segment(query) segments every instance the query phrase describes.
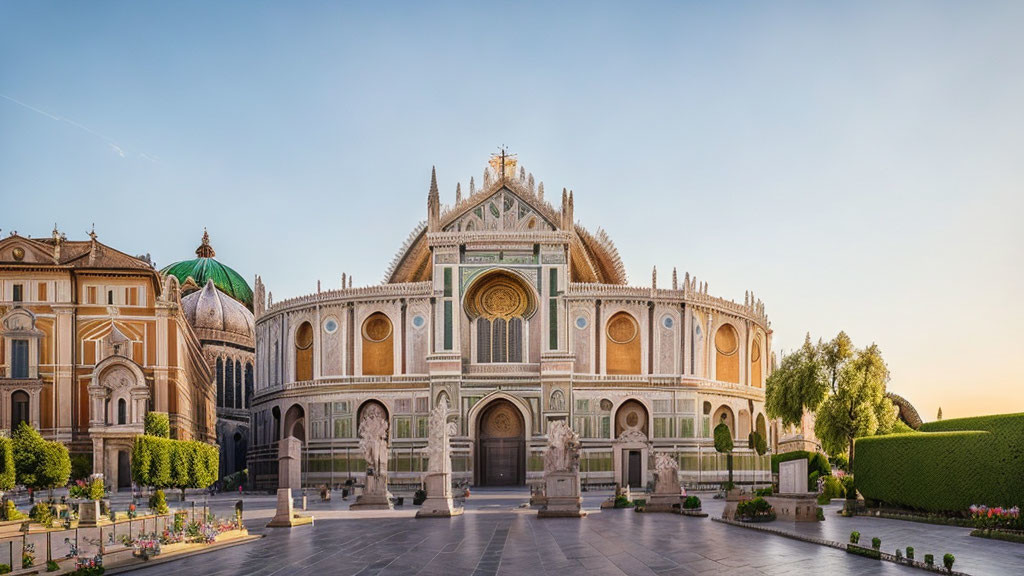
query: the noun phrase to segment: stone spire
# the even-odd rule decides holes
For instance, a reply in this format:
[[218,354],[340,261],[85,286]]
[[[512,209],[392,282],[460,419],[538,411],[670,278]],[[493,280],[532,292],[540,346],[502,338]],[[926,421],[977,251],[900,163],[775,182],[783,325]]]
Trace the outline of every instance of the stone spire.
[[561,214],[561,226],[563,230],[568,230],[570,226],[568,218],[569,210],[568,197],[568,193],[567,189],[563,187],[562,195]]
[[457,205],[461,203],[462,201],[461,183],[457,183],[456,191],[455,196],[455,204]]
[[476,193],[476,190],[475,181],[473,177],[471,177],[469,185],[469,195],[472,196]]
[[342,279],[341,284],[343,289],[347,288],[347,275],[348,274],[344,273],[342,275]]
[[537,195],[538,199],[542,201],[544,200],[544,186],[543,182],[540,182],[538,186]]
[[98,248],[97,235],[95,232],[95,224],[93,223],[91,231],[89,233],[90,241],[89,264],[92,265],[95,263],[95,260],[98,253]]
[[428,231],[433,232],[438,230],[440,221],[440,208],[439,193],[436,178],[436,169],[432,167],[430,187],[428,198]]
[[652,266],[652,283],[651,285],[652,289],[657,289],[657,269],[655,265],[653,268]]
[[260,276],[256,274],[254,284],[253,310],[255,318],[258,318],[263,315],[266,310],[267,306],[266,300],[265,287]]
[[52,233],[53,245],[53,259],[55,264],[59,264],[60,260],[62,238],[55,223]]
[[678,290],[678,281],[677,270],[674,266],[672,272],[672,290]]
[[204,226],[204,232],[200,246],[195,251],[198,258],[211,258],[215,257],[215,251],[211,245],[207,229]]

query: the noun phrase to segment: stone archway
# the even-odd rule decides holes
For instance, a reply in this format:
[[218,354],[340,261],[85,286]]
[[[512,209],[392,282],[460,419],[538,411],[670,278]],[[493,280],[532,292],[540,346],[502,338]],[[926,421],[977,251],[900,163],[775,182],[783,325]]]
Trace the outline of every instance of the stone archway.
[[477,427],[477,440],[475,466],[476,484],[482,486],[520,486],[525,484],[526,470],[526,457],[525,446],[526,424],[519,409],[509,401],[504,399],[496,399],[488,404],[480,414]]

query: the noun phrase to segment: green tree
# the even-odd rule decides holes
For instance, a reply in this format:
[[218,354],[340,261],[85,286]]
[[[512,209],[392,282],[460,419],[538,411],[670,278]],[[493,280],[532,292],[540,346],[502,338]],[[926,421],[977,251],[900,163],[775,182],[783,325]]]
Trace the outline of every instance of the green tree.
[[12,490],[16,484],[16,471],[14,457],[13,441],[9,438],[0,437],[0,492]]
[[837,390],[839,377],[843,369],[854,356],[856,351],[850,338],[844,331],[840,331],[835,338],[828,342],[819,343],[820,356],[826,379],[829,385],[831,394],[835,394]]
[[858,437],[889,432],[895,428],[897,419],[894,406],[885,394],[889,373],[878,346],[874,344],[857,352],[852,359],[843,365],[838,374],[835,392],[828,396],[816,412],[815,433],[828,453],[835,454],[847,453],[850,469],[854,471],[854,440]]
[[733,484],[733,456],[732,452],[733,448],[732,432],[725,422],[726,416],[723,414],[721,423],[716,426],[714,430],[714,445],[717,452],[727,454],[728,485],[731,490]]
[[12,435],[13,456],[17,483],[35,489],[51,489],[67,484],[71,471],[71,462],[67,447],[60,443],[47,441],[33,428],[23,421]]
[[48,489],[52,499],[52,489],[67,485],[71,472],[71,464],[69,452],[66,446],[57,442],[46,442],[38,462],[39,466],[36,473],[37,487]]
[[807,333],[803,346],[795,352],[785,355],[779,368],[773,371],[766,382],[766,408],[769,418],[780,418],[784,425],[799,425],[805,411],[814,411],[826,397],[829,391],[829,380],[826,371],[820,344],[815,346]]
[[12,435],[16,476],[16,482],[24,486],[34,488],[38,486],[36,475],[39,459],[45,448],[46,441],[35,429],[23,421],[19,425]]
[[152,463],[152,456],[149,443],[146,436],[137,436],[134,440],[131,461],[131,471],[134,482],[141,486],[152,486],[153,484],[150,478],[150,474]]
[[146,435],[162,438],[170,438],[169,415],[164,412],[155,412],[151,411],[146,413],[144,427]]

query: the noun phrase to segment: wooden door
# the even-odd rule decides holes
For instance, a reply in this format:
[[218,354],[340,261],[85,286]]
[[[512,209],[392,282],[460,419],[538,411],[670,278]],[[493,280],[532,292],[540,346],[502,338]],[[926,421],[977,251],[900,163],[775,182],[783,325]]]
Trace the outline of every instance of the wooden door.
[[628,477],[628,485],[632,488],[643,488],[642,483],[642,453],[638,450],[630,450],[628,454],[628,463],[627,467]]

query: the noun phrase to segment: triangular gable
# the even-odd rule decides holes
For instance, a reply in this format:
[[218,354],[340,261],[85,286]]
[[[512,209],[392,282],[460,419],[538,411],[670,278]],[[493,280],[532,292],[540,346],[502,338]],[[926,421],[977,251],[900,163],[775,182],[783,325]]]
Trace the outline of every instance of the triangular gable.
[[557,216],[551,207],[533,196],[513,179],[498,180],[484,190],[472,196],[453,208],[451,212],[445,216],[442,222],[442,229],[446,231],[470,231],[481,230],[504,231],[552,231],[558,229]]
[[0,263],[9,264],[39,264],[54,265],[53,247],[34,239],[25,238],[15,234],[0,240]]

